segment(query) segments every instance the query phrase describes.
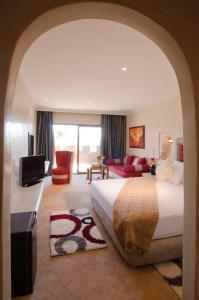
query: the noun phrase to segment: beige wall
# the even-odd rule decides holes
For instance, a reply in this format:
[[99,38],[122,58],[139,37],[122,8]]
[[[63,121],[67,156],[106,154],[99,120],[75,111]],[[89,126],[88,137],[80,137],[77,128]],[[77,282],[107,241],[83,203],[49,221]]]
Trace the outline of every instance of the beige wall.
[[32,99],[24,83],[20,77],[18,77],[16,87],[13,106],[12,112],[11,131],[10,129],[11,135],[11,148],[12,170],[12,191],[11,196],[14,196],[14,190],[19,183],[18,182],[19,176],[18,172],[19,166],[19,158],[23,156],[28,156],[28,132],[35,135],[36,116],[36,112],[33,104]]
[[74,113],[58,112],[54,112],[53,115],[53,122],[56,124],[71,124],[90,125],[100,125],[101,123],[101,115],[97,114],[86,114]]
[[[159,158],[159,143],[160,137],[163,133],[167,134],[172,137],[173,141],[171,145],[171,152],[170,156],[172,159],[176,159],[176,146],[178,138],[182,138],[183,134],[182,109],[180,97],[176,96],[169,99],[158,104],[159,105],[152,106],[143,110],[127,116],[127,153],[131,154],[135,154],[139,156],[153,157]],[[145,124],[145,149],[129,148],[129,127],[140,126]]]

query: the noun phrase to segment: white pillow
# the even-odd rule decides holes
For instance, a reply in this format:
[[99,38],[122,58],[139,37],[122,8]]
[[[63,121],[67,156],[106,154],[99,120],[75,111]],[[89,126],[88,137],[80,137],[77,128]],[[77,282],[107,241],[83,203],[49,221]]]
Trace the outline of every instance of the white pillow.
[[171,160],[170,159],[166,159],[161,162],[159,166],[157,166],[156,171],[156,175],[157,181],[162,182],[167,181],[171,176],[172,178],[172,176],[174,172],[174,166]]
[[132,164],[133,165],[135,166],[138,165],[138,162],[140,158],[139,157],[135,157]]
[[182,163],[182,165],[178,164],[176,164],[178,165],[174,164],[174,172],[172,176],[168,179],[169,182],[175,184],[181,184],[183,183],[184,171],[184,167]]

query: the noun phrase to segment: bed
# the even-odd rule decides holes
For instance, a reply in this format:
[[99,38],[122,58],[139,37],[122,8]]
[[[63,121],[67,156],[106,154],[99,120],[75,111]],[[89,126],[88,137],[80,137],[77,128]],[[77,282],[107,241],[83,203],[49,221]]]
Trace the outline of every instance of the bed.
[[183,229],[184,193],[183,184],[178,185],[165,182],[156,182],[159,213],[159,218],[148,253],[142,256],[135,253],[125,253],[119,243],[113,230],[112,221],[113,223],[113,205],[116,200],[118,195],[127,179],[114,179],[112,180],[93,181],[91,187],[91,195],[92,203],[94,208],[123,258],[132,266],[140,266],[160,262],[182,257],[182,239]]

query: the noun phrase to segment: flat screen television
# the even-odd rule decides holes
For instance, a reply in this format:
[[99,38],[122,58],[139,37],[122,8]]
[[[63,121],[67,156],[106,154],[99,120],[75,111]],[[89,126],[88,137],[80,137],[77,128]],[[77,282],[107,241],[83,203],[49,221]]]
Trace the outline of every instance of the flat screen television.
[[33,156],[21,157],[20,160],[19,182],[21,186],[28,186],[33,185],[39,182],[45,175],[45,155],[35,155],[37,156]]

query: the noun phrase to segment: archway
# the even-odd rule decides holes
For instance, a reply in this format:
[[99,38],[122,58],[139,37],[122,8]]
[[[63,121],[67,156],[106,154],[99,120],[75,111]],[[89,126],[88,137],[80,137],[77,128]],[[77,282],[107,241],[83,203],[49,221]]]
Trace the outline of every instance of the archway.
[[[7,90],[5,99],[4,132],[5,143],[4,150],[4,173],[3,179],[4,183],[3,196],[2,222],[3,226],[3,236],[4,244],[2,245],[3,253],[3,267],[2,274],[4,274],[4,279],[3,286],[5,286],[3,293],[5,299],[9,299],[8,286],[9,271],[6,271],[9,263],[9,253],[6,248],[9,248],[9,224],[8,220],[9,208],[9,188],[7,184],[11,172],[10,167],[9,132],[10,110],[11,110],[17,74],[19,67],[25,52],[34,40],[40,35],[51,28],[69,21],[92,18],[99,19],[105,19],[119,22],[134,28],[150,38],[160,47],[167,56],[173,66],[178,79],[181,92],[184,126],[185,157],[191,157],[189,164],[185,163],[185,215],[184,254],[185,260],[184,267],[185,271],[184,282],[184,298],[194,299],[196,290],[196,281],[197,273],[195,267],[195,263],[197,258],[196,247],[196,191],[197,170],[195,164],[197,155],[196,138],[196,129],[194,101],[190,75],[187,63],[181,50],[173,38],[169,35],[165,29],[147,17],[129,8],[113,4],[97,3],[84,3],[68,5],[48,11],[37,18],[25,30],[19,39],[14,50],[12,58],[8,58],[11,62],[8,84],[6,78],[4,83]],[[193,220],[192,224],[188,221]],[[191,230],[192,235],[188,234]],[[2,97],[4,101],[3,93]]]

